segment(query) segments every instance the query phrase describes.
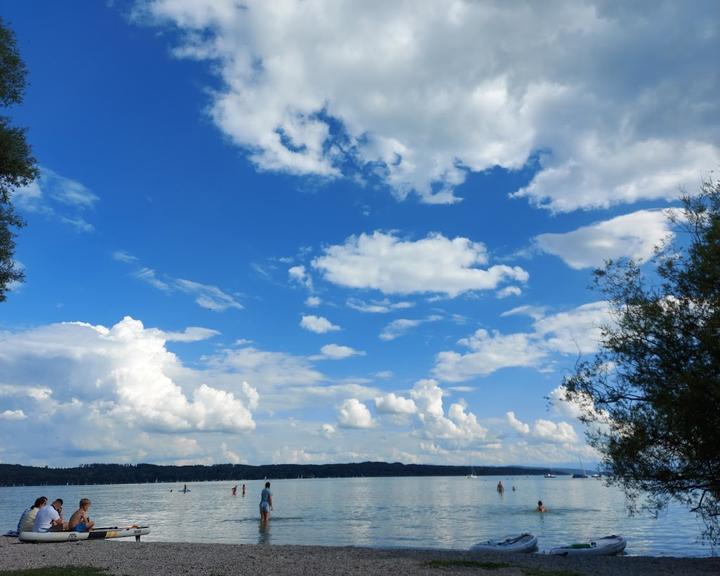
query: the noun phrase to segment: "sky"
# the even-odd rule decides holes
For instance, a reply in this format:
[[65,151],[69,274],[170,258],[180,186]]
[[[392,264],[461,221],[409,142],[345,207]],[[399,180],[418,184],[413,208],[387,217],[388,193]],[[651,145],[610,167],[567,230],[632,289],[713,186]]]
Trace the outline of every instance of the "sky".
[[93,462],[214,463],[320,463],[374,460],[463,465],[593,465],[599,457],[586,442],[577,407],[562,401],[562,383],[578,360],[598,352],[601,326],[611,320],[601,294],[590,289],[593,269],[609,258],[649,258],[655,245],[676,235],[666,216],[684,191],[695,191],[720,163],[718,2],[500,1],[200,0],[0,1],[0,15],[14,30],[30,79],[23,104],[5,112],[25,128],[41,170],[37,181],[13,193],[13,202],[28,224],[18,235],[16,256],[27,277],[0,306],[0,462],[61,467]]

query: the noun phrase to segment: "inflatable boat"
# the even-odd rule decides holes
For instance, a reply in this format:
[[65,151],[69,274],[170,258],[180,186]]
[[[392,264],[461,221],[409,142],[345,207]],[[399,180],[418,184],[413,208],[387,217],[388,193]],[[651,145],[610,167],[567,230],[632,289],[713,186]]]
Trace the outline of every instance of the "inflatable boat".
[[136,541],[139,541],[141,536],[149,534],[150,530],[149,526],[132,526],[130,527],[113,527],[95,528],[88,532],[76,532],[72,531],[54,532],[21,532],[18,537],[20,541],[37,543],[56,542],[69,542],[85,540],[111,539],[118,538],[135,537]]
[[549,554],[571,556],[609,556],[618,554],[624,551],[628,541],[623,537],[618,535],[613,535],[586,542],[577,543],[559,547],[553,548],[548,551]]
[[484,541],[474,545],[469,549],[474,552],[512,552],[519,553],[532,552],[537,549],[537,538],[532,534],[528,533],[524,533],[519,535],[506,536],[500,539]]

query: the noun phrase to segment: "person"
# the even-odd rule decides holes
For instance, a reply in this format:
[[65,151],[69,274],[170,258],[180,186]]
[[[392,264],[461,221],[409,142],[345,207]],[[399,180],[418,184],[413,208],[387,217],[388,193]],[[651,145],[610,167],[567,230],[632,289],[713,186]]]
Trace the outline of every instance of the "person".
[[78,532],[88,532],[94,527],[94,522],[89,517],[87,513],[91,504],[91,500],[84,498],[79,501],[78,510],[73,513],[68,523],[68,530]]
[[504,492],[504,487],[501,481],[499,481],[497,487],[497,492],[501,494]]
[[547,508],[546,508],[541,500],[539,500],[538,503],[536,510],[537,511],[542,513],[547,512]]
[[47,504],[47,497],[44,496],[37,498],[32,506],[24,511],[19,520],[16,533],[32,531],[35,518],[40,509]]
[[237,485],[236,485],[234,486],[233,486],[231,491],[233,496],[236,496],[237,492]]
[[260,512],[261,520],[263,523],[267,522],[269,515],[269,511],[273,509],[272,492],[271,494],[270,487],[271,483],[269,481],[265,483],[265,487],[261,493]]
[[51,505],[42,507],[38,512],[34,521],[32,531],[35,532],[62,531],[67,529],[67,524],[62,517],[62,513],[63,499],[57,498]]
[[246,485],[244,484],[242,484],[242,496],[244,497],[246,493]]

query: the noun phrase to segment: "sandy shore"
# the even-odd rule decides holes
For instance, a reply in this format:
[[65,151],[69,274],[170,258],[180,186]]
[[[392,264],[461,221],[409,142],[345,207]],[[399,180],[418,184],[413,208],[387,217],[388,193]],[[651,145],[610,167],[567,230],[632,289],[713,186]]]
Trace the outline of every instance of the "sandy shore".
[[[521,555],[483,555],[453,551],[387,550],[343,547],[235,545],[144,542],[91,541],[53,544],[25,544],[3,536],[0,540],[0,571],[48,566],[84,565],[103,568],[118,576],[168,576],[201,574],[217,576],[232,575],[345,575],[388,574],[394,576],[464,574],[492,574],[496,576],[569,576],[573,574],[626,576],[720,575],[720,558],[677,558],[619,557],[578,559],[547,556],[539,554]],[[500,568],[492,565],[463,567],[451,563],[466,560],[488,563],[504,563],[512,566]]]

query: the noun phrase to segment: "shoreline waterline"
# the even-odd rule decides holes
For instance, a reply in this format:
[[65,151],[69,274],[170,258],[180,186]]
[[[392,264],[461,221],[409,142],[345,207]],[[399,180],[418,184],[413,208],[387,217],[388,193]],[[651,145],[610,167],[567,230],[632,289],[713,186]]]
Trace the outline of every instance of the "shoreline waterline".
[[43,544],[25,544],[11,538],[0,538],[0,571],[60,566],[91,566],[107,570],[109,574],[121,576],[148,576],[161,573],[167,576],[186,574],[212,574],[220,576],[250,573],[255,575],[328,574],[391,574],[395,576],[422,574],[468,574],[468,569],[486,567],[498,576],[522,576],[526,573],[536,573],[565,571],[585,575],[642,576],[670,576],[677,573],[686,576],[708,576],[720,573],[720,557],[686,558],[627,556],[583,558],[568,558],[538,554],[481,554],[465,551],[414,549],[380,549],[356,547],[238,544],[211,544],[168,542],[122,542],[88,541],[77,543]]

